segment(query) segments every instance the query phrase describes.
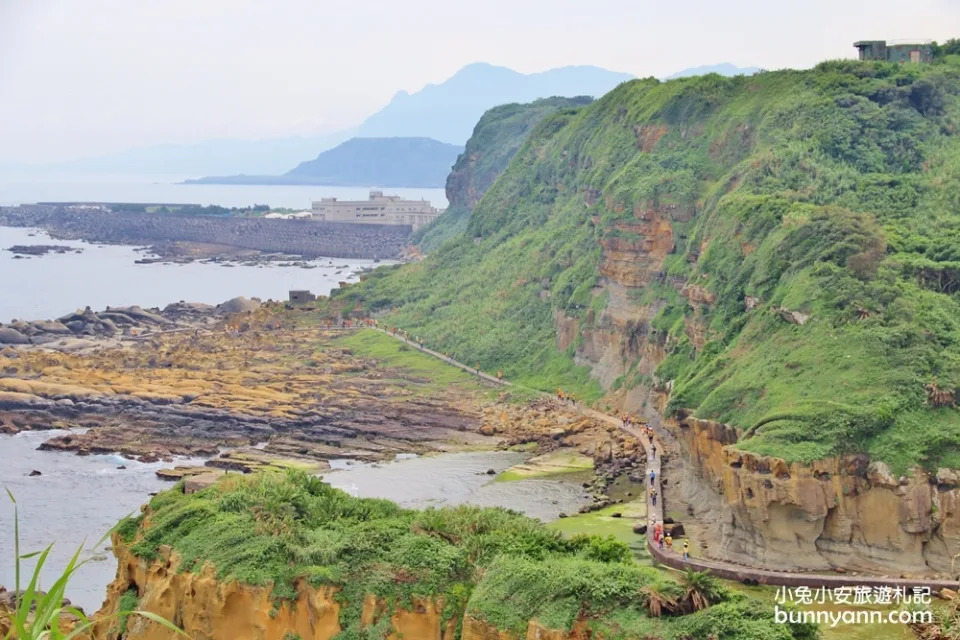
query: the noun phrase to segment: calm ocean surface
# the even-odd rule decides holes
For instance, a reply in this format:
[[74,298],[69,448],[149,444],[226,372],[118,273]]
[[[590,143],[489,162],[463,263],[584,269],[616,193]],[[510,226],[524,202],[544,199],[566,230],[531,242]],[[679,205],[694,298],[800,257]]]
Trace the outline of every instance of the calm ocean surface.
[[[309,269],[271,265],[224,267],[213,263],[134,265],[141,256],[130,247],[52,240],[44,234],[29,235],[33,230],[0,227],[0,322],[55,318],[88,305],[95,309],[136,304],[143,307],[162,306],[179,300],[216,304],[237,296],[284,299],[290,289],[309,289],[318,294],[326,294],[342,280],[356,280],[350,274],[375,264],[367,260],[321,259],[313,262],[319,268]],[[311,200],[331,195],[345,199],[365,199],[370,189],[354,187],[191,185],[174,184],[168,175],[163,182],[140,178],[101,182],[84,180],[42,181],[38,180],[0,181],[0,206],[41,201],[76,201],[194,203],[203,205],[242,206],[258,203],[276,207],[309,208]],[[84,249],[82,253],[53,254],[16,260],[6,249],[15,244],[62,244]],[[389,193],[413,199],[426,199],[440,208],[447,205],[443,189],[385,189]]]
[[[53,239],[38,230],[0,226],[0,323],[14,319],[35,320],[56,318],[86,306],[99,310],[112,306],[162,307],[171,302],[182,301],[217,304],[237,296],[286,299],[290,289],[308,289],[318,294],[326,294],[341,281],[356,282],[358,270],[378,265],[371,260],[354,260],[323,258],[308,262],[318,268],[282,267],[275,263],[259,266],[240,264],[230,267],[196,262],[187,264],[134,264],[143,254],[128,246],[88,244],[84,242]],[[39,244],[66,245],[82,249],[81,253],[50,254],[19,259],[6,249],[14,245],[34,245]]]

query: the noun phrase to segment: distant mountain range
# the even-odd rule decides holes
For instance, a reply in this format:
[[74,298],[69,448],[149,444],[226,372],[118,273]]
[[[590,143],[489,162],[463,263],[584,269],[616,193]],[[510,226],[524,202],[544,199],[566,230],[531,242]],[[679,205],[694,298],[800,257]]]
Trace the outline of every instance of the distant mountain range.
[[281,176],[240,175],[220,177],[209,177],[187,181],[188,184],[280,184],[403,187],[419,187],[430,188],[443,187],[451,168],[464,147],[424,137],[382,137],[378,138],[353,138],[329,150],[320,153],[315,159],[303,162]]
[[685,69],[670,75],[663,78],[665,80],[716,73],[723,76],[752,75],[761,69],[757,67],[738,67],[730,63],[721,63],[721,64],[701,66]]
[[[530,102],[543,97],[588,95],[596,98],[635,76],[591,66],[568,66],[528,75],[482,62],[464,67],[443,83],[428,85],[416,93],[398,92],[386,106],[354,128],[319,135],[251,140],[219,139],[184,145],[165,144],[131,149],[118,153],[40,166],[4,167],[9,170],[34,173],[117,174],[162,176],[249,174],[245,178],[257,177],[276,181],[280,175],[289,176],[291,167],[351,138],[418,137],[463,146],[480,117],[487,109],[501,104]],[[726,63],[680,71],[669,78],[715,72],[728,75],[756,72],[754,67],[740,68]],[[238,175],[219,179],[237,182],[242,178]]]
[[463,68],[442,84],[428,85],[415,94],[399,91],[385,108],[366,119],[357,130],[357,136],[423,136],[454,144],[465,144],[480,118],[488,109],[502,104],[531,102],[537,99],[557,96],[568,97],[585,95],[597,97],[606,93],[621,83],[634,79],[634,75],[615,72],[592,66],[573,66],[554,69],[540,73],[524,74],[506,68],[477,62]]

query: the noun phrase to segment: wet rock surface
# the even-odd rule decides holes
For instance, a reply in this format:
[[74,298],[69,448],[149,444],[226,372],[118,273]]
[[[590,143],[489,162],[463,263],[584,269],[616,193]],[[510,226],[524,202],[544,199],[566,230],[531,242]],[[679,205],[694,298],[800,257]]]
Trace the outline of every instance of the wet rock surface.
[[83,249],[62,245],[15,245],[6,249],[6,250],[19,256],[42,256],[51,253],[56,253],[60,254],[67,253],[81,253]]
[[[290,311],[246,299],[234,299],[216,307],[179,302],[162,309],[114,308],[99,312],[86,309],[50,322],[11,323],[33,342],[0,350],[0,433],[15,433],[22,430],[88,428],[85,433],[56,431],[40,448],[84,455],[117,452],[128,458],[149,462],[183,456],[211,458],[206,466],[221,470],[247,472],[279,463],[320,471],[335,457],[369,461],[394,458],[398,453],[423,453],[461,446],[532,443],[539,452],[570,446],[594,458],[605,475],[630,465],[635,451],[601,424],[544,402],[522,405],[491,401],[468,375],[463,385],[435,386],[429,378],[398,370],[339,345],[344,333],[320,327],[309,310]],[[171,479],[199,474],[200,469],[167,475]],[[76,350],[71,343],[81,338],[85,348]]]

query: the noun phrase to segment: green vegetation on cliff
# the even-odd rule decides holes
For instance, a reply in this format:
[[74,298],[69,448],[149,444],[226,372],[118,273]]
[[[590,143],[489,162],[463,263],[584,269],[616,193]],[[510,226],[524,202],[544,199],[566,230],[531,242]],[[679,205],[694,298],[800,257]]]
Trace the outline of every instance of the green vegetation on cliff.
[[[672,385],[670,406],[743,428],[739,448],[799,461],[864,451],[902,471],[912,465],[960,467],[960,416],[954,406],[960,373],[960,59],[946,53],[931,65],[828,61],[809,71],[780,71],[730,79],[713,75],[663,82],[650,79],[626,83],[590,105],[561,110],[541,121],[473,211],[465,231],[419,264],[383,269],[337,296],[342,306],[389,312],[384,320],[425,336],[429,343],[545,391],[562,385],[595,400],[606,392],[585,365],[623,370],[613,389]],[[584,346],[598,332],[610,337],[601,354]],[[637,364],[647,357],[647,374]]]
[[464,232],[471,212],[480,199],[506,167],[537,123],[558,110],[588,104],[593,100],[588,95],[574,98],[555,97],[542,99],[526,104],[514,103],[495,107],[487,111],[478,122],[464,151],[458,157],[446,181],[446,193],[449,205],[445,213],[434,223],[415,232],[410,240],[426,251],[431,251]]
[[[189,496],[177,488],[160,494],[150,502],[149,518],[126,519],[117,529],[136,555],[149,560],[158,556],[161,545],[170,545],[182,558],[179,571],[196,571],[209,561],[222,581],[232,579],[251,585],[273,585],[272,595],[278,600],[295,598],[297,580],[340,588],[342,638],[382,637],[389,629],[379,623],[361,629],[361,612],[365,595],[374,594],[392,608],[411,608],[413,597],[444,596],[446,619],[455,616],[461,622],[465,613],[521,638],[532,618],[549,628],[570,629],[577,621],[586,621],[607,639],[631,637],[641,627],[665,638],[686,637],[689,629],[698,628],[722,638],[813,638],[813,627],[773,625],[770,609],[762,610],[698,574],[683,584],[665,578],[659,571],[635,564],[627,546],[611,538],[581,536],[567,539],[535,520],[505,510],[466,506],[419,511],[404,509],[384,500],[354,498],[305,473],[291,472],[287,474],[227,475],[217,484]],[[687,595],[693,582],[714,607],[695,612],[694,601]],[[666,603],[663,618],[652,619],[645,604],[654,595]]]

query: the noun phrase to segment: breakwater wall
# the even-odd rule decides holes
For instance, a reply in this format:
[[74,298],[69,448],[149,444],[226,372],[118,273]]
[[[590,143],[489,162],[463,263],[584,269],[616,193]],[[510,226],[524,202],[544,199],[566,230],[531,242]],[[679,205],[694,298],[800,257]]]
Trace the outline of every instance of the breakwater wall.
[[411,231],[411,226],[337,223],[307,220],[276,220],[272,219],[101,211],[49,205],[26,205],[17,207],[0,207],[0,225],[42,228],[56,237],[114,244],[150,244],[176,242],[199,242],[267,252],[292,254],[310,258],[321,257],[373,259],[389,259],[399,257]]

